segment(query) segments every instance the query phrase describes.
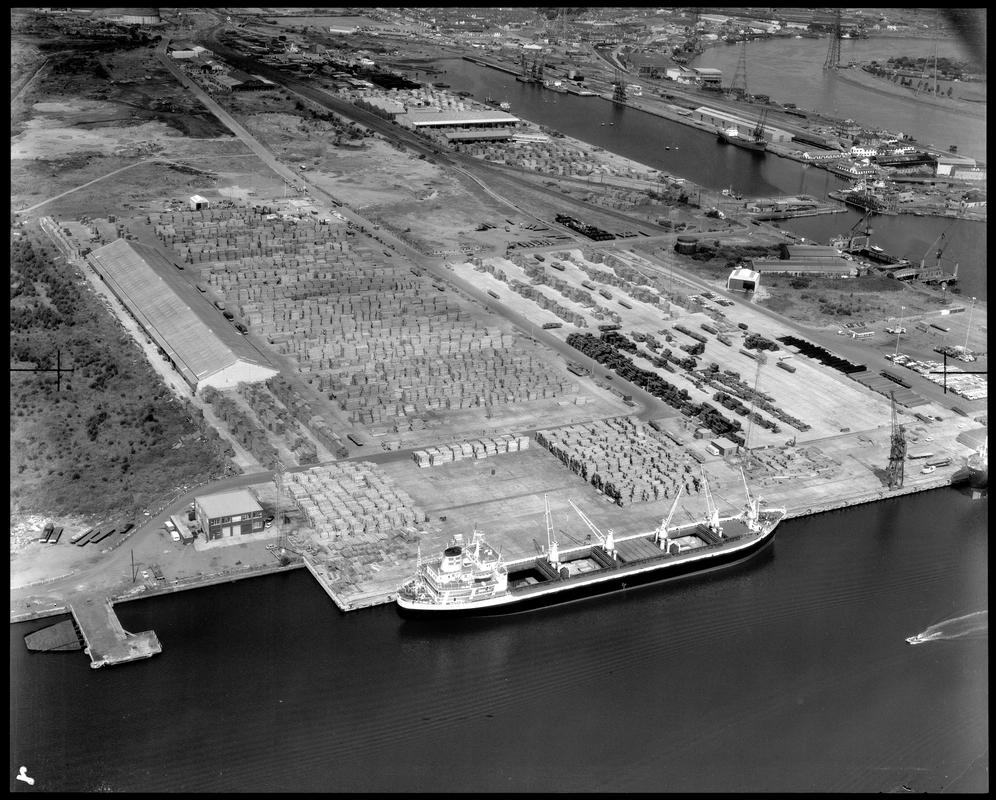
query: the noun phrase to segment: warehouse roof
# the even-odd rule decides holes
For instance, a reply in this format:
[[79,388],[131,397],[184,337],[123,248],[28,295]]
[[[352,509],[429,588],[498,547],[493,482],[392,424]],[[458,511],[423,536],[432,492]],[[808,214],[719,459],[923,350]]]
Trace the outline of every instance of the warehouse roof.
[[760,274],[757,271],[744,268],[735,268],[731,273],[728,280],[741,280],[756,281],[760,278]]
[[399,117],[399,121],[416,127],[433,126],[481,124],[503,124],[507,125],[517,123],[519,119],[509,114],[499,111],[477,110],[473,111],[411,111]]
[[[276,373],[220,316],[209,325],[191,306],[198,298],[186,299],[156,271],[150,262],[158,262],[167,270],[165,259],[153,250],[123,239],[118,239],[91,252],[89,257],[101,276],[148,333],[165,350],[188,383],[195,384],[240,362]],[[211,310],[208,302],[201,300],[205,314]]]
[[809,272],[815,274],[850,275],[855,275],[858,271],[853,263],[841,257],[833,258],[817,258],[813,259],[803,258],[779,259],[754,259],[752,263],[753,268],[761,273],[796,272]]
[[453,131],[444,133],[445,138],[450,141],[459,141],[489,139],[507,139],[513,137],[513,132],[511,128],[496,128],[494,129]]
[[787,245],[787,249],[792,259],[835,259],[839,260],[841,257],[841,251],[832,246],[810,245]]
[[261,506],[253,495],[247,490],[236,490],[228,492],[201,496],[196,498],[197,503],[209,519],[238,515],[249,514],[255,511],[262,511]]

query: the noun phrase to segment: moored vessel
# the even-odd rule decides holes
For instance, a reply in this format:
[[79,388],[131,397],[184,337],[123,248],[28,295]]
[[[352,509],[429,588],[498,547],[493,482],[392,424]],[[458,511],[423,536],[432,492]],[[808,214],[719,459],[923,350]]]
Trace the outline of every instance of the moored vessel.
[[742,135],[736,127],[718,130],[718,140],[755,152],[765,152],[767,145],[764,124],[766,109],[761,114],[755,127],[749,136]]
[[571,504],[596,538],[576,547],[561,548],[556,540],[547,502],[546,506],[547,552],[523,559],[508,561],[475,530],[468,543],[461,534],[454,538],[438,558],[418,559],[415,574],[399,588],[396,601],[400,613],[407,616],[443,616],[502,614],[536,609],[648,584],[708,573],[746,561],[768,545],[786,512],[784,508],[761,508],[761,501],[751,497],[748,489],[746,508],[736,516],[720,517],[706,483],[706,495],[710,510],[707,519],[677,526],[670,525],[681,496],[680,490],[669,513],[658,528],[650,532],[618,537],[610,530],[603,534],[571,500]]

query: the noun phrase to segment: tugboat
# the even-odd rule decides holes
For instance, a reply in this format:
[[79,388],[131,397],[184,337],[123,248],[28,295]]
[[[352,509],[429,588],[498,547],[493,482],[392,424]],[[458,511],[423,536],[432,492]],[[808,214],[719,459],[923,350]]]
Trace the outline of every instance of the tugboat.
[[681,496],[680,490],[668,514],[656,531],[616,537],[611,529],[604,535],[574,502],[570,503],[598,540],[562,550],[556,541],[548,501],[544,501],[548,545],[545,554],[507,562],[475,529],[469,542],[465,542],[462,534],[454,538],[438,558],[423,560],[419,552],[415,575],[399,588],[396,600],[399,613],[406,616],[446,616],[499,614],[536,609],[651,583],[710,572],[748,560],[772,541],[775,530],[787,511],[783,508],[761,508],[760,500],[752,498],[744,476],[747,499],[745,510],[734,516],[720,517],[706,481],[705,486],[709,511],[706,519],[672,527],[671,522]]

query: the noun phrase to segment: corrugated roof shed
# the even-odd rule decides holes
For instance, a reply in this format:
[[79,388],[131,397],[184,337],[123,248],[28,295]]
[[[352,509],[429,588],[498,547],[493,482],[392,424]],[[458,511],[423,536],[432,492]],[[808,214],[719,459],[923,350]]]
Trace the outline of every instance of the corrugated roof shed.
[[209,519],[246,514],[262,510],[261,506],[253,495],[247,490],[236,490],[228,492],[201,496],[196,501]]
[[498,111],[485,111],[411,111],[404,115],[398,117],[399,122],[410,124],[417,127],[425,126],[484,124],[498,124],[509,125],[519,122],[518,118],[506,113]]
[[[103,278],[147,332],[171,358],[186,381],[196,389],[203,385],[212,385],[222,389],[242,380],[248,382],[264,380],[277,374],[221,317],[210,326],[148,262],[163,257],[125,239],[118,239],[91,252],[88,257]],[[203,301],[205,314],[210,311],[207,301]]]

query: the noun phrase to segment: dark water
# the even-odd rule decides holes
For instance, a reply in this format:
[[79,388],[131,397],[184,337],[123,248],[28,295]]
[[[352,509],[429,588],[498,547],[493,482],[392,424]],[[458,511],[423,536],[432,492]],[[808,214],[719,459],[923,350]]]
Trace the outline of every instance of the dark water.
[[[849,184],[825,170],[768,154],[761,156],[717,142],[714,135],[630,108],[621,107],[601,99],[556,93],[533,84],[517,82],[512,75],[457,59],[439,62],[446,68],[445,80],[456,91],[470,91],[478,101],[490,97],[511,102],[513,114],[650,166],[713,189],[730,188],[748,197],[801,194],[825,198],[828,192]],[[959,288],[965,297],[987,297],[986,223],[902,215],[874,218],[872,241],[890,252],[918,263],[927,255],[927,264],[934,264],[938,237],[946,232],[942,264],[951,272],[958,263]],[[850,209],[847,213],[799,219],[780,224],[784,227],[825,245],[832,236],[847,232],[863,215]],[[800,48],[825,47],[825,40],[790,40],[790,55],[785,57],[786,81],[802,81],[801,86],[808,87],[806,80],[788,68]],[[825,77],[820,60],[818,73],[821,81],[831,81],[833,95],[848,98],[847,103],[860,101],[862,89]],[[961,128],[947,116],[947,124],[952,133]]]
[[[889,252],[918,264],[925,258],[927,265],[935,265],[937,249],[943,248],[940,263],[950,273],[958,266],[958,286],[961,301],[966,302],[973,296],[981,300],[987,298],[987,246],[986,223],[933,217],[899,215],[871,217],[870,223],[872,228],[871,241]],[[863,213],[849,209],[847,213],[796,219],[779,223],[781,227],[824,244],[836,234],[844,234],[862,219]],[[859,225],[858,231],[864,230],[864,225]]]
[[444,78],[454,91],[470,91],[478,101],[490,97],[511,103],[511,113],[535,123],[552,127],[568,135],[655,168],[690,180],[699,185],[713,189],[732,188],[736,191],[753,196],[804,193],[822,197],[829,191],[846,186],[847,182],[824,170],[806,169],[804,165],[786,159],[768,157],[719,143],[715,135],[632,108],[622,107],[597,97],[582,97],[554,92],[537,85],[519,82],[509,74],[461,60],[439,61],[446,70]]
[[[772,549],[750,565],[722,577],[656,587],[506,619],[447,623],[402,621],[390,607],[342,615],[304,571],[118,606],[126,630],[156,629],[165,651],[152,660],[93,672],[80,654],[27,654],[20,637],[42,623],[11,626],[11,774],[24,763],[38,790],[191,791],[887,791],[903,783],[919,791],[988,789],[988,640],[986,631],[942,622],[987,609],[987,501],[972,501],[953,490],[938,491],[783,524]],[[911,648],[903,639],[931,626],[948,637]]]
[[[920,142],[946,149],[955,144],[960,153],[986,161],[986,133],[985,104],[979,104],[981,115],[955,114],[950,109],[917,102],[912,95],[896,96],[848,83],[846,70],[839,74],[823,70],[829,39],[804,39],[754,41],[747,44],[747,82],[750,93],[767,95],[780,102],[794,102],[801,108],[815,110],[843,119],[851,118],[862,124],[910,134]],[[889,57],[933,58],[935,44],[931,39],[880,38],[841,40],[841,63],[878,61],[884,63]],[[719,68],[729,81],[735,75],[741,51],[741,46],[722,45],[708,49],[693,62],[693,66]],[[967,48],[957,39],[946,39],[937,41],[937,56],[968,61]],[[953,84],[953,95],[958,96],[964,93],[986,95],[986,85],[978,83]]]

